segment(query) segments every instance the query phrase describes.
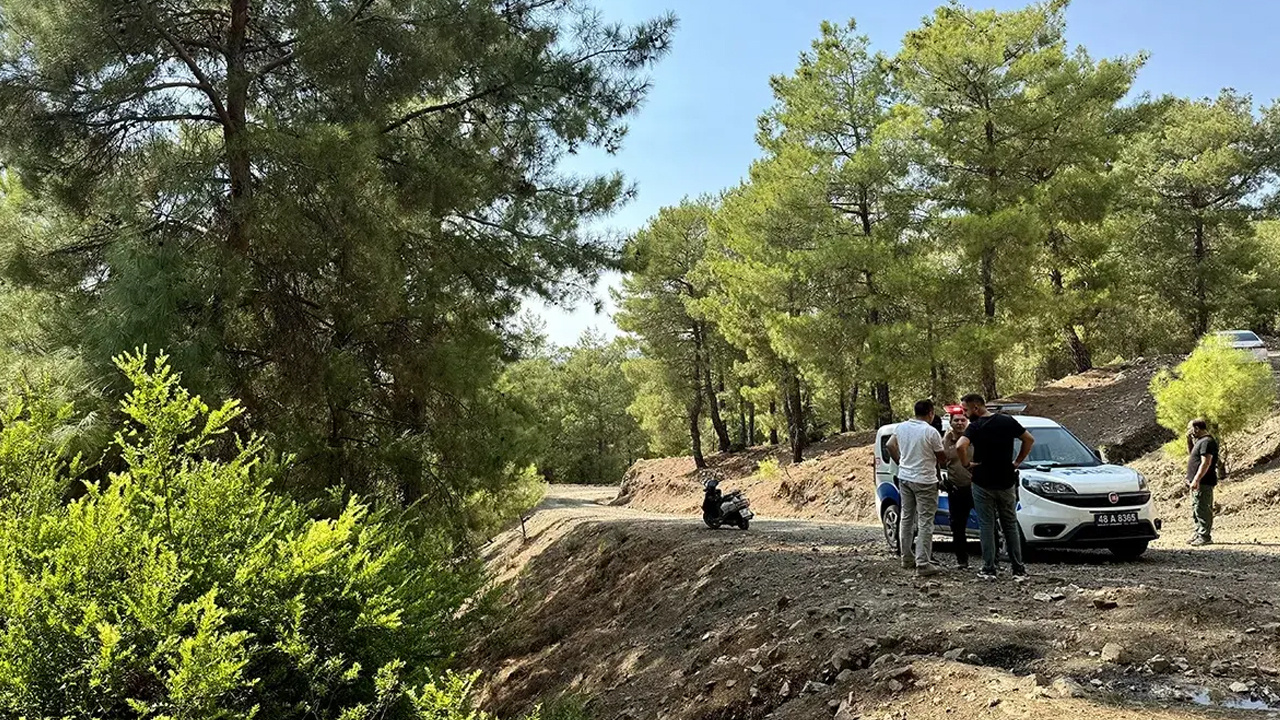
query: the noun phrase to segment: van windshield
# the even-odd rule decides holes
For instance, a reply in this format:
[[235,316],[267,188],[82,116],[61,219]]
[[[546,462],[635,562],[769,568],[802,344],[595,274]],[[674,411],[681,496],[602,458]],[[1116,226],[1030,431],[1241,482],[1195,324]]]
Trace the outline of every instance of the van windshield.
[[[1033,428],[1029,429],[1035,440],[1025,464],[1032,465],[1063,467],[1096,466],[1101,464],[1093,452],[1065,428]],[[1014,440],[1014,459],[1020,451],[1021,440]]]

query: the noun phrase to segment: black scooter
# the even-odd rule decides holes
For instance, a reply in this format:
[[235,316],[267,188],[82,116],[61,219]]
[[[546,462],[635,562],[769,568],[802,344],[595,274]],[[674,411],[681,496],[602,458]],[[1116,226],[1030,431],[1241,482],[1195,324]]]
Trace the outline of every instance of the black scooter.
[[717,529],[724,525],[735,526],[746,531],[754,514],[749,508],[750,502],[739,489],[723,495],[718,487],[720,480],[712,478],[704,481],[704,497],[702,508],[704,521],[709,528]]

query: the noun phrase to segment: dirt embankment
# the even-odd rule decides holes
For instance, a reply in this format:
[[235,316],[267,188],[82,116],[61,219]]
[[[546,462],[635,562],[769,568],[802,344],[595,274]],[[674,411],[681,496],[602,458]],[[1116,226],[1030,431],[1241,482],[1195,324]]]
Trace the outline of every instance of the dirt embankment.
[[[826,518],[854,521],[873,521],[878,515],[874,494],[873,431],[836,435],[808,448],[806,461],[792,464],[786,447],[757,447],[740,453],[709,455],[708,467],[723,474],[725,488],[745,490],[757,514],[763,517]],[[1177,358],[1143,359],[1092,370],[1010,398],[1028,404],[1027,413],[1057,420],[1093,447],[1101,446],[1110,462],[1126,463],[1147,453],[1173,437],[1156,423],[1154,402],[1148,390],[1152,376]],[[703,495],[692,457],[640,460],[628,472],[621,486],[619,500],[639,510],[696,515]]]
[[[871,444],[875,436],[870,431],[838,435],[810,446],[805,462],[791,463],[788,449],[781,447],[759,447],[738,453],[713,455],[707,458],[709,468],[725,477],[723,488],[745,490],[757,515],[771,517],[815,518],[826,517],[857,521],[876,518]],[[640,460],[629,469],[620,488],[620,499],[632,507],[649,511],[679,514],[698,514],[702,498],[702,489],[692,457]]]
[[1108,462],[1123,464],[1138,458],[1172,439],[1174,435],[1156,422],[1155,402],[1149,391],[1150,382],[1157,372],[1178,362],[1182,358],[1171,356],[1137,360],[1095,369],[1065,378],[1030,392],[1020,394],[1009,399],[1027,404],[1026,414],[1046,417],[1061,423],[1091,447],[1101,447]]
[[1229,544],[1200,549],[1155,549],[1138,563],[1116,563],[1105,553],[1056,553],[1036,558],[1031,584],[984,583],[956,570],[925,582],[900,569],[873,527],[789,520],[761,521],[748,532],[707,530],[696,519],[652,516],[631,509],[603,507],[582,496],[555,501],[533,518],[527,542],[517,532],[498,540],[490,566],[511,579],[508,619],[473,648],[472,665],[484,672],[483,702],[489,710],[511,715],[564,693],[588,699],[593,720],[743,720],[1038,717],[1071,716],[1087,720],[1250,717],[1244,707],[1280,703],[1280,614],[1274,592],[1280,564],[1275,548]]

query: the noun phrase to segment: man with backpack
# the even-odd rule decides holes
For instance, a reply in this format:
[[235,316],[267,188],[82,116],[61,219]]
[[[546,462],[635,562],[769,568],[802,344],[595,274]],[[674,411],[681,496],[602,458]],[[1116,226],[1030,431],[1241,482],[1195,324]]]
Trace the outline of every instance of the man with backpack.
[[1219,480],[1220,453],[1218,441],[1209,433],[1207,420],[1198,418],[1191,421],[1188,426],[1187,441],[1189,456],[1187,471],[1187,481],[1191,491],[1195,531],[1188,543],[1193,546],[1210,545],[1214,510],[1214,490]]

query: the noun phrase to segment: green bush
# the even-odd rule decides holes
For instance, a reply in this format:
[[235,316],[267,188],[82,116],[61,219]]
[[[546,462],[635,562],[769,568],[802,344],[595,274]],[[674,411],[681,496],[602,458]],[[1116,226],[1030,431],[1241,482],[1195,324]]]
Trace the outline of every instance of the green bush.
[[[1208,337],[1203,340],[1187,359],[1172,370],[1163,370],[1154,377],[1151,384],[1151,391],[1156,401],[1157,422],[1182,437],[1191,419],[1204,418],[1222,435],[1229,435],[1246,428],[1271,411],[1276,399],[1276,390],[1271,368],[1268,364],[1255,362],[1248,353],[1232,348],[1220,338]],[[1185,442],[1179,440],[1170,444],[1170,450],[1186,454]]]
[[755,474],[767,481],[776,481],[781,475],[781,467],[777,458],[770,457],[758,462]]
[[51,438],[70,410],[38,399],[13,403],[4,411],[0,450],[0,716],[56,718],[431,718],[435,720],[483,719],[467,702],[472,679],[441,674],[470,619],[458,609],[476,591],[480,574],[471,566],[455,567],[425,532],[409,527],[403,515],[376,510],[356,498],[346,500],[334,518],[315,518],[310,508],[268,490],[282,465],[267,458],[261,439],[234,437],[227,428],[242,412],[234,401],[213,410],[182,388],[163,355],[150,368],[142,353],[116,359],[133,388],[121,405],[127,426],[115,436],[122,469],[101,483],[88,482],[86,496],[64,504],[62,491],[84,468]]

